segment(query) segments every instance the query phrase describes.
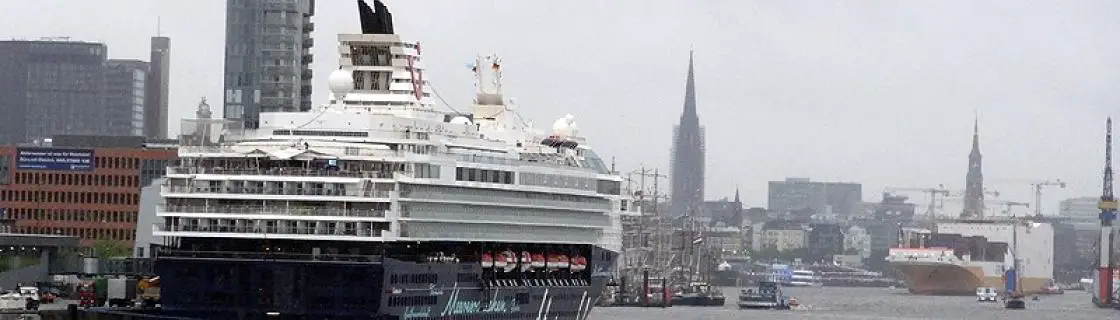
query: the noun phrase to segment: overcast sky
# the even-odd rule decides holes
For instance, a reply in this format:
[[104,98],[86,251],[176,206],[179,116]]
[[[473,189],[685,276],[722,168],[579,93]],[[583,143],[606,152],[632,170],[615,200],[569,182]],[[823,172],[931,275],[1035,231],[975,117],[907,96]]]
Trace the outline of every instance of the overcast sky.
[[[1033,201],[1032,181],[1059,178],[1070,183],[1065,191],[1053,187],[1044,192],[1044,208],[1055,211],[1060,198],[1100,195],[1104,117],[1120,114],[1120,46],[1115,37],[1120,28],[1120,1],[913,1],[581,0],[559,1],[491,0],[388,0],[398,34],[423,43],[427,75],[438,92],[459,110],[468,109],[473,89],[471,74],[465,66],[477,53],[497,53],[503,56],[506,88],[522,107],[520,112],[543,128],[566,113],[574,114],[583,133],[602,156],[615,156],[621,172],[642,166],[668,169],[671,130],[681,111],[689,47],[695,49],[699,117],[707,132],[707,197],[731,196],[738,185],[748,205],[765,205],[766,181],[792,177],[863,182],[865,200],[876,201],[884,187],[926,187],[940,185],[963,190],[974,112],[979,112],[986,183],[1006,200]],[[191,116],[199,98],[205,96],[221,111],[225,1],[73,0],[0,1],[0,37],[30,39],[55,35],[107,43],[111,58],[148,59],[149,37],[157,34],[157,16],[161,16],[161,33],[172,38],[171,116]],[[355,1],[319,0],[315,18],[315,100],[324,102],[326,75],[336,67],[336,33],[359,33]],[[917,202],[924,202],[925,195],[913,194]]]

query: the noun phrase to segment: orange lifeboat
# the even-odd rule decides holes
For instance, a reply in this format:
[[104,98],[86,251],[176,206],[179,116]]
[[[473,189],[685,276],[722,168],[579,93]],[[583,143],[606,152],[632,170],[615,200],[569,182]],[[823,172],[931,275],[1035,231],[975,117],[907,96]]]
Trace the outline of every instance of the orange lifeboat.
[[577,272],[581,271],[586,270],[587,266],[587,261],[585,257],[580,256],[576,256],[571,259],[571,269],[573,272]]
[[548,254],[547,257],[547,261],[546,266],[547,268],[552,269],[559,268],[559,255],[553,254]]
[[494,267],[494,261],[493,256],[489,253],[483,253],[481,257],[481,264],[482,268],[490,268]]
[[507,260],[505,254],[506,253],[499,253],[493,260],[492,266],[495,268],[505,268],[507,264]]
[[558,256],[558,268],[565,269],[570,268],[570,261],[568,256],[562,254]]
[[546,267],[546,260],[544,254],[540,253],[536,253],[532,254],[532,259],[531,266],[534,268],[542,268]]

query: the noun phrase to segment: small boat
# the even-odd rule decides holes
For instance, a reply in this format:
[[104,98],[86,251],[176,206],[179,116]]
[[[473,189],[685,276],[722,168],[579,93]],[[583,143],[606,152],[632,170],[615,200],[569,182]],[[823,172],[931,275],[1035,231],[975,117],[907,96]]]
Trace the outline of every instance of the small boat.
[[1050,281],[1041,289],[1040,293],[1045,294],[1064,294],[1064,289],[1062,288],[1052,281]]
[[1026,309],[1026,304],[1021,293],[1013,293],[1004,303],[1006,309]]
[[980,287],[976,289],[976,296],[978,302],[997,302],[999,295],[995,288],[991,287]]
[[782,292],[778,283],[771,281],[759,281],[757,289],[742,289],[739,294],[737,304],[740,309],[789,309],[789,304]]
[[679,291],[672,296],[672,304],[683,306],[717,306],[721,307],[725,305],[726,299],[719,290],[715,290],[708,284],[704,282],[693,282],[687,287]]

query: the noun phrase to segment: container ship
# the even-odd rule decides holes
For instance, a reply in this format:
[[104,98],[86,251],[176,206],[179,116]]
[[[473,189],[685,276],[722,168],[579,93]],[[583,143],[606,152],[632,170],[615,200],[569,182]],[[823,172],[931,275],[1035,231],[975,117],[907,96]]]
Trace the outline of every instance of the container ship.
[[394,32],[392,16],[381,1],[358,2],[362,33],[338,35],[339,69],[329,76],[330,101],[307,112],[263,112],[257,128],[245,128],[240,120],[184,119],[178,162],[168,168],[153,234],[167,241],[155,254],[154,269],[163,278],[162,315],[208,319],[584,319],[612,277],[621,243],[620,215],[641,214],[620,189],[622,179],[580,138],[573,116],[563,116],[545,133],[517,119],[501,90],[501,60],[495,56],[479,56],[472,67],[478,90],[471,113],[443,112],[434,104],[430,84],[424,77],[420,43],[404,40]]
[[[1028,294],[1040,293],[1053,276],[1053,227],[1047,223],[1008,219],[1004,220],[962,220],[936,223],[935,230],[904,228],[899,233],[900,247],[890,249],[886,259],[901,275],[911,293],[926,295],[974,295],[977,287],[990,287],[1003,288],[1007,271],[1015,266],[1012,252],[1017,251],[1020,255],[1018,275],[1023,293]],[[1017,238],[1017,250],[1013,250],[1013,238]],[[1018,229],[1017,236],[1012,233],[1016,225]]]

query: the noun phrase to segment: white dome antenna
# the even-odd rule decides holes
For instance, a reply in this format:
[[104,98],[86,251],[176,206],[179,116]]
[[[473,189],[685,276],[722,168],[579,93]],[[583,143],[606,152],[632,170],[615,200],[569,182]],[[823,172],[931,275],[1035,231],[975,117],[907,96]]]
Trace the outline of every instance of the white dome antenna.
[[336,101],[337,104],[342,104],[345,97],[348,93],[354,89],[354,80],[352,71],[346,70],[341,68],[334,71],[329,75],[328,80],[329,88]]

